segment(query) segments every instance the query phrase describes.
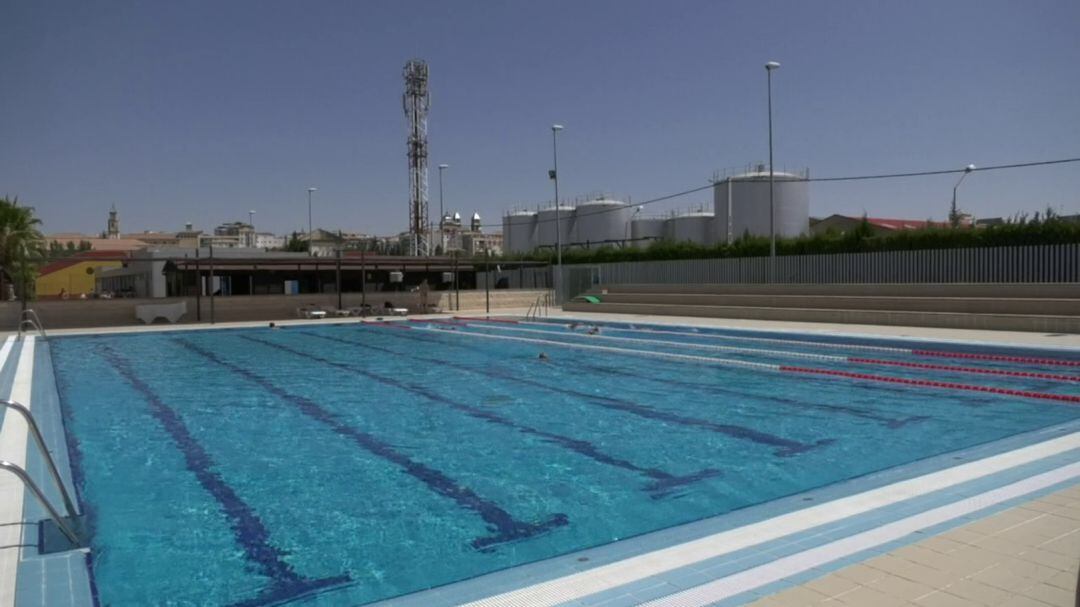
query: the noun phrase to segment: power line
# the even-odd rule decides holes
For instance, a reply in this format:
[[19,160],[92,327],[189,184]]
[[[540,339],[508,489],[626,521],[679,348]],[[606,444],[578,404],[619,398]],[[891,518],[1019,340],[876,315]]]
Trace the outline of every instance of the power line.
[[[811,178],[804,180],[811,182],[832,182],[919,177],[961,173],[968,172],[967,167],[957,169],[936,170],[916,172],[866,175]],[[982,172],[1007,169],[1042,166],[1080,162],[1080,157],[1072,158],[988,166],[974,168],[969,172]],[[689,189],[636,203],[629,205],[635,207],[642,207],[713,188],[715,184],[711,183],[707,185]],[[618,207],[591,212],[589,216],[622,210]],[[541,220],[537,219],[536,224],[553,222],[554,218]],[[482,227],[503,227],[499,224],[482,224]]]
[[903,173],[856,176],[813,178],[807,180],[813,182],[823,182],[846,181],[914,177],[962,173],[966,172],[979,172],[1006,169],[1050,165],[1076,162],[1080,162],[1080,157],[1064,159],[990,166],[973,168],[970,171],[966,168],[943,170]]

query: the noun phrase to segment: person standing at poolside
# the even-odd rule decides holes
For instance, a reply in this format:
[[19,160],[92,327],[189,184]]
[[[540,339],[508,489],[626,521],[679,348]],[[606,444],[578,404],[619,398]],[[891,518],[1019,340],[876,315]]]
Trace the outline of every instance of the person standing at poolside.
[[428,303],[429,287],[427,279],[425,277],[419,286],[420,312],[422,314],[428,313]]

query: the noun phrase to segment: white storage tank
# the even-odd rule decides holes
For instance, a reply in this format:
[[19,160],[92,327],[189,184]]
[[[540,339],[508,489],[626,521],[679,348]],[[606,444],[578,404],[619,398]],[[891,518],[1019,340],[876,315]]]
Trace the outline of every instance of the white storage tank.
[[714,235],[713,213],[703,212],[691,212],[671,217],[666,223],[666,238],[677,242],[688,241],[703,245],[709,245],[714,244]]
[[637,218],[630,221],[631,244],[636,247],[641,248],[646,248],[655,242],[666,238],[666,229],[667,219],[663,218]]
[[504,250],[509,253],[527,253],[537,248],[537,213],[528,211],[518,211],[507,214],[503,218]]
[[629,236],[629,223],[632,213],[632,207],[623,202],[609,199],[599,199],[579,203],[574,212],[574,229],[575,235],[574,244],[584,247],[588,246],[621,245]]
[[[738,239],[746,233],[759,236],[768,236],[770,232],[769,177],[767,165],[758,165],[755,170],[729,177],[714,183],[714,208],[716,219],[716,238],[720,243]],[[775,231],[777,237],[794,237],[809,231],[809,184],[806,173],[775,172],[773,178],[774,185]]]
[[537,239],[536,243],[537,247],[553,248],[557,245],[556,232],[556,224],[559,223],[561,234],[561,241],[564,248],[575,240],[572,238],[574,217],[574,208],[566,205],[560,205],[558,209],[559,221],[556,223],[556,207],[541,209],[537,214]]

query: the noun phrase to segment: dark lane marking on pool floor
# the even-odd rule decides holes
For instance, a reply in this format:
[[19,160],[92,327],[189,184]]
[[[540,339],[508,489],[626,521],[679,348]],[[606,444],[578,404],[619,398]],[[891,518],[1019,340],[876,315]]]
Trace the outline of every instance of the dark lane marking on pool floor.
[[[399,352],[383,348],[381,350],[401,356],[409,356],[414,359],[447,366],[466,371],[576,397],[601,407],[630,413],[644,418],[668,422],[689,427],[695,427],[740,439],[778,448],[774,453],[782,458],[834,443],[835,439],[823,439],[811,444],[784,438],[741,426],[720,423],[663,411],[629,401],[586,393],[526,379],[493,367],[480,369],[448,361],[403,354]],[[429,343],[444,343],[419,336],[412,335],[413,331],[400,331],[393,333],[394,337]],[[338,338],[331,338],[312,333],[325,338],[372,349],[381,348],[360,342]]]
[[[555,444],[601,463],[641,474],[654,481],[645,487],[655,497],[661,497],[677,487],[720,475],[721,471],[709,468],[687,475],[679,476],[654,468],[645,468],[623,459],[604,453],[590,442],[553,433],[520,424],[488,410],[456,401],[417,384],[408,384],[367,370],[359,366],[330,360],[280,344],[243,334],[243,339],[277,349],[300,357],[364,376],[373,380],[448,406],[478,419],[515,430],[521,433],[540,437],[550,444]],[[305,335],[321,337],[315,333],[300,332]]]
[[477,549],[489,549],[498,544],[530,537],[568,524],[568,517],[562,513],[555,514],[542,523],[527,523],[515,520],[511,515],[496,504],[481,497],[467,487],[461,485],[440,471],[413,460],[373,435],[346,424],[335,414],[308,398],[290,393],[250,370],[224,360],[213,353],[184,338],[172,338],[175,343],[246,379],[286,402],[294,403],[300,411],[309,417],[324,424],[336,433],[349,439],[368,452],[398,466],[405,472],[423,483],[434,492],[452,500],[462,507],[477,513],[488,525],[494,535],[475,539],[470,543]]
[[[990,398],[975,396],[979,392],[974,390],[972,394],[965,394],[963,399],[958,400],[958,405],[975,408],[1002,402],[1000,398]],[[910,396],[911,391],[896,387],[878,384],[863,384],[860,389],[869,391]],[[436,341],[435,343],[476,351],[482,351],[481,349],[465,344],[443,341]],[[914,421],[921,421],[928,418],[928,416],[914,416],[906,420],[900,419],[900,425]],[[441,324],[464,328],[468,328],[466,324],[443,322]],[[422,332],[435,339],[435,335],[439,335],[444,333],[427,330]],[[551,343],[562,345],[575,345],[568,342],[552,340]],[[659,363],[676,364],[688,364],[674,361],[663,360]],[[472,330],[459,331],[464,334],[473,334]],[[446,331],[445,333],[452,333],[458,329],[454,328]],[[756,398],[767,399],[776,397],[768,397],[760,396]],[[413,339],[421,339],[420,335],[414,335]],[[412,327],[404,326],[395,328],[407,329]],[[482,336],[491,334],[476,332]],[[783,365],[777,365],[778,372]],[[430,321],[411,321],[413,322],[428,322]],[[587,347],[587,344],[580,344]],[[633,350],[637,352],[643,351]]]
[[349,582],[350,578],[347,574],[323,579],[312,579],[299,575],[284,559],[288,554],[270,542],[270,533],[258,515],[214,469],[216,465],[212,457],[190,432],[179,414],[173,409],[146,383],[136,375],[129,362],[107,345],[101,348],[103,357],[150,405],[151,413],[159,422],[184,457],[186,468],[193,473],[200,484],[219,504],[247,560],[256,565],[260,573],[271,580],[270,588],[254,598],[234,605],[258,605],[292,600],[325,588]]
[[[741,397],[804,409],[808,408],[841,413],[855,417],[881,422],[887,427],[893,429],[899,428],[911,423],[931,419],[929,415],[921,415],[898,418],[891,417],[856,407],[805,401],[781,397],[749,394],[719,387],[718,385],[674,379],[659,379],[628,371],[574,361],[572,365],[577,369],[585,369],[612,376],[631,377],[663,386],[677,385],[696,390],[704,390],[714,395],[720,394],[737,398]],[[443,342],[448,345],[482,353],[481,348],[468,345]],[[564,366],[560,363],[551,361],[556,365]]]
[[927,415],[910,416],[903,418],[894,418],[849,406],[819,403],[815,403],[780,397],[758,397],[697,382],[689,382],[676,380],[656,379],[617,369],[597,365],[574,363],[576,368],[589,370],[613,376],[630,377],[660,384],[672,383],[686,387],[705,390],[733,397],[743,397],[756,398],[798,408],[810,408],[846,414],[854,417],[881,422],[884,426],[893,429],[900,428],[910,423],[927,420],[932,417]]

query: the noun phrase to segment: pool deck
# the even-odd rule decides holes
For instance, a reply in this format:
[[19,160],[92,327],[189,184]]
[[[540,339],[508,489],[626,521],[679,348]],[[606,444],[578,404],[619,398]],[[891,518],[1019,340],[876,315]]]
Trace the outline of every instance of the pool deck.
[[[842,605],[945,607],[1003,605],[1043,607],[1080,605],[1077,601],[1077,569],[1080,562],[1080,423],[946,455],[869,478],[825,488],[750,509],[379,603],[401,607],[470,604],[478,606],[515,605],[754,605],[765,607],[804,605]],[[1080,335],[704,318],[553,312],[549,318],[678,325],[763,331],[1080,351]],[[0,605],[50,604],[42,587],[39,603],[14,585],[15,564],[21,552],[19,526],[10,527],[12,544],[0,545]],[[50,331],[50,335],[103,334],[265,327],[266,322],[207,324]],[[20,515],[24,499],[15,486],[1,484],[0,515]],[[9,422],[0,436],[0,452],[26,452],[25,439],[12,436],[17,427]],[[376,318],[279,321],[280,326],[369,322]],[[483,310],[409,318],[482,317]],[[491,316],[522,316],[526,310],[498,309]],[[10,384],[12,398],[30,390]],[[14,351],[7,374],[21,366]],[[73,563],[63,563],[57,571],[72,571]],[[70,605],[86,604],[71,593]]]

